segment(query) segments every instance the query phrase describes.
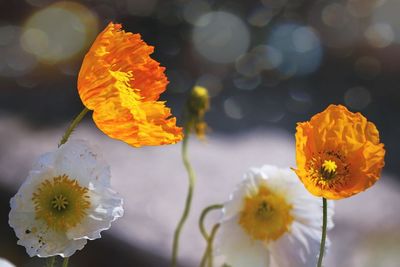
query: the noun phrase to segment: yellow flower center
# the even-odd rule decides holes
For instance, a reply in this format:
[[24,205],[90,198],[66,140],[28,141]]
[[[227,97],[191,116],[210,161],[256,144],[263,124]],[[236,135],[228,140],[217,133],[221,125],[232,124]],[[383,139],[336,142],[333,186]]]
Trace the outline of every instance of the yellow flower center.
[[62,175],[43,181],[33,194],[32,201],[34,202],[36,219],[45,221],[50,228],[56,231],[64,232],[80,223],[86,214],[87,210],[90,206],[88,191],[88,188],[80,186],[76,180],[70,178],[66,175]]
[[55,196],[52,202],[52,206],[59,211],[67,208],[68,202],[66,197],[62,195],[57,195],[59,196]]
[[244,201],[244,205],[240,214],[239,223],[245,231],[248,234],[255,240],[268,241],[277,239],[288,231],[293,220],[291,213],[292,205],[288,204],[283,196],[272,192],[265,186],[260,186],[258,193],[252,196],[247,196]]
[[337,166],[335,162],[336,161],[328,160],[324,160],[324,161],[321,168],[321,172],[322,176],[326,179],[329,179],[333,178],[336,174]]

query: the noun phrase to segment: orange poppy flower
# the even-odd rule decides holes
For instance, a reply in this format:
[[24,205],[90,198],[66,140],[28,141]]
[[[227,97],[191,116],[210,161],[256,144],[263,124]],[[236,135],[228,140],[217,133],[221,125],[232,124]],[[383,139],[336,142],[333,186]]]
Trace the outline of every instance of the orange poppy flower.
[[181,128],[176,126],[176,118],[172,116],[170,109],[166,107],[164,101],[158,101],[160,94],[165,91],[168,81],[164,73],[165,68],[160,66],[158,62],[152,59],[149,55],[153,52],[154,48],[146,44],[141,38],[139,34],[134,34],[121,30],[122,25],[110,23],[97,37],[83,61],[78,78],[78,91],[83,103],[88,109],[93,110],[93,119],[99,129],[109,136],[123,141],[133,146],[173,144],[181,140],[183,136]]
[[384,146],[379,139],[379,133],[374,124],[368,121],[364,116],[359,113],[352,113],[346,107],[339,105],[330,105],[326,110],[312,117],[310,121],[297,124],[296,133],[296,154],[297,168],[296,173],[307,189],[315,196],[321,196],[328,199],[337,199],[346,198],[365,190],[371,186],[379,179],[381,171],[384,165],[384,157],[385,153]]

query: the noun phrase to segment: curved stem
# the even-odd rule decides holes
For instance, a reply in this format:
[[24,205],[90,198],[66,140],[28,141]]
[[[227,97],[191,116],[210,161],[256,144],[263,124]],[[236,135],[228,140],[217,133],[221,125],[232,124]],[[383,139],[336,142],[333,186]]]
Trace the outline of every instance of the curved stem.
[[185,167],[188,173],[188,178],[189,182],[188,191],[185,203],[185,207],[182,215],[180,220],[174,233],[171,267],[177,267],[177,258],[179,247],[179,242],[180,234],[189,214],[193,195],[193,191],[195,183],[195,175],[194,171],[191,166],[187,153],[187,149],[189,136],[189,129],[188,125],[185,125],[184,130],[184,136],[182,146],[182,159]]
[[210,206],[209,206],[204,209],[201,214],[199,221],[199,225],[200,231],[205,240],[207,241],[209,237],[205,229],[204,222],[205,218],[209,212],[216,209],[220,209],[224,207],[223,206],[222,204],[215,204]]
[[65,257],[67,258],[64,258],[63,262],[62,267],[68,267],[69,259],[69,257]]
[[323,217],[322,234],[320,248],[320,252],[319,256],[318,263],[317,267],[321,267],[322,265],[323,257],[325,249],[325,245],[327,228],[327,199],[323,198],[322,197],[323,203]]
[[59,147],[64,144],[66,143],[73,131],[82,120],[89,110],[89,109],[85,107],[75,118],[67,129],[66,131],[62,137],[58,146]]
[[204,254],[203,255],[200,267],[206,267],[206,263],[208,262],[208,263],[207,267],[212,267],[213,265],[213,249],[212,251],[213,245],[213,241],[216,233],[220,226],[219,222],[218,224],[215,224],[212,229],[210,235],[207,239],[207,246]]
[[208,267],[212,267],[213,265],[213,241],[216,233],[220,226],[219,222],[218,224],[214,225],[214,227],[212,229],[209,240],[208,245],[209,257],[208,255],[209,261]]

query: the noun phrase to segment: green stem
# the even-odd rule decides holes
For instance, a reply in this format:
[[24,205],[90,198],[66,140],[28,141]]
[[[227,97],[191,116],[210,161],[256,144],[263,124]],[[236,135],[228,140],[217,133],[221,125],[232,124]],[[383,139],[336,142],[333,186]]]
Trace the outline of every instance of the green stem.
[[62,138],[58,146],[59,147],[64,144],[66,143],[73,131],[82,120],[89,110],[89,109],[85,107],[75,118],[67,129]]
[[321,267],[322,265],[323,257],[325,249],[325,245],[327,228],[327,200],[326,198],[322,198],[323,202],[323,217],[322,234],[320,247],[320,251],[318,263],[317,267]]
[[182,159],[185,167],[187,171],[188,175],[189,182],[188,191],[185,203],[185,207],[181,218],[174,233],[171,267],[177,267],[177,259],[179,247],[179,242],[180,234],[189,214],[192,200],[194,187],[195,183],[195,175],[194,171],[191,166],[187,153],[187,149],[189,136],[189,126],[187,123],[184,128],[184,136],[182,146]]
[[46,266],[47,267],[54,267],[55,262],[56,260],[56,256],[53,256],[49,259],[48,260]]
[[201,262],[200,267],[206,267],[206,263],[208,262],[208,267],[212,267],[213,265],[213,249],[212,251],[213,245],[213,241],[216,233],[220,226],[219,222],[218,224],[215,224],[212,229],[210,235],[207,239],[207,246],[204,254],[203,255]]
[[67,258],[64,258],[63,262],[62,267],[68,267],[69,259],[69,257],[65,257]]
[[209,212],[216,209],[220,209],[223,208],[223,205],[219,204],[215,204],[207,207],[202,211],[199,221],[199,225],[200,231],[205,240],[207,241],[209,237],[205,229],[204,222],[205,218]]

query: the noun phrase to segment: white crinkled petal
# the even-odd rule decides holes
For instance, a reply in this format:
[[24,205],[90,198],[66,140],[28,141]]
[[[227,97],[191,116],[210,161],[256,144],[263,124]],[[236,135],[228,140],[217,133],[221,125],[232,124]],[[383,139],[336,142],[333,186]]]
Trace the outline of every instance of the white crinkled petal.
[[[100,231],[110,228],[111,222],[123,215],[122,200],[110,187],[110,173],[108,165],[102,160],[100,156],[96,155],[85,141],[70,141],[54,152],[45,154],[38,159],[28,177],[14,197],[10,200],[11,208],[9,216],[9,223],[19,239],[18,244],[25,246],[28,254],[32,256],[46,257],[57,255],[68,257],[84,247],[88,239],[95,239],[100,237]],[[86,211],[87,216],[76,226],[66,232],[56,232],[48,227],[44,221],[35,219],[35,208],[32,199],[33,194],[42,182],[64,174],[72,179],[76,179],[80,186],[89,188],[89,192],[91,207]]]
[[96,239],[101,237],[100,232],[106,230],[110,228],[112,222],[118,218],[123,216],[123,209],[122,207],[123,201],[116,192],[106,187],[98,187],[93,189],[90,193],[91,205],[92,205],[88,212],[88,215],[80,225],[71,229],[67,232],[68,238],[73,239],[86,238],[91,240]]
[[79,181],[80,185],[88,187],[90,183],[95,183],[99,182],[105,186],[110,186],[110,176],[111,178],[110,170],[108,165],[96,150],[85,141],[83,140],[71,140],[60,147],[53,163],[58,175],[67,174],[69,175],[71,179],[75,179]]
[[236,217],[221,223],[215,243],[218,248],[217,253],[224,256],[224,262],[230,266],[235,267],[269,267],[269,254],[262,242],[253,240],[244,232],[237,222],[237,218]]
[[[304,187],[294,172],[288,168],[286,169],[281,169],[274,166],[265,165],[260,168],[253,168],[245,174],[245,179],[239,186],[231,196],[229,201],[224,206],[224,214],[221,221],[223,225],[227,225],[226,229],[236,229],[222,234],[218,241],[221,248],[220,253],[226,256],[226,258],[235,257],[235,251],[237,248],[242,249],[250,244],[261,243],[248,237],[239,224],[233,218],[237,217],[242,209],[243,201],[247,194],[256,192],[261,185],[266,185],[272,191],[284,196],[286,200],[293,207],[291,214],[294,220],[289,231],[279,238],[266,244],[270,252],[271,258],[271,263],[273,267],[290,267],[294,266],[298,267],[315,266],[319,252],[319,245],[321,237],[322,215],[322,199],[312,196]],[[333,227],[332,217],[333,213],[333,202],[328,200],[328,230]],[[233,244],[224,244],[224,242],[229,242]],[[329,240],[327,240],[327,247],[329,244]],[[235,236],[239,232],[239,237]],[[231,264],[234,267],[237,265]]]

